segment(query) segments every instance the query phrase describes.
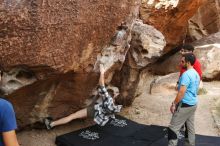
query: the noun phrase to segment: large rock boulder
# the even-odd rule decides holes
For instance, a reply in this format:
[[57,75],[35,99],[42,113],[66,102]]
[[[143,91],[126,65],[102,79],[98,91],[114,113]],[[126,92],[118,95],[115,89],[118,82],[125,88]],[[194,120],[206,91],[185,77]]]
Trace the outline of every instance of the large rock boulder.
[[197,12],[189,21],[188,32],[187,36],[188,41],[193,41],[198,40],[204,37],[217,32],[220,31],[220,1],[218,0],[206,0],[206,2],[199,8]]
[[[164,37],[160,32],[153,27],[142,23],[143,22],[137,19],[132,26],[130,36],[126,36],[127,33],[125,28],[119,29],[111,43],[103,49],[101,53],[97,58],[97,62],[93,68],[93,72],[85,71],[75,73],[71,72],[63,74],[41,67],[41,73],[39,67],[35,67],[29,68],[33,71],[34,83],[30,85],[23,87],[8,95],[7,99],[13,103],[17,116],[19,127],[26,127],[42,120],[46,117],[51,116],[56,119],[67,115],[87,106],[91,103],[91,96],[97,85],[99,76],[98,69],[98,65],[101,61],[109,69],[106,73],[106,83],[119,86],[121,94],[117,100],[118,104],[130,105],[135,98],[136,88],[139,81],[139,70],[145,67],[161,55],[163,49],[166,44]],[[25,70],[25,67],[12,67],[5,70],[3,80],[8,80],[2,85],[1,89],[6,92],[4,86],[17,87],[15,83],[8,84],[11,80],[20,81],[17,75],[17,72]],[[120,54],[125,52],[121,52],[123,44],[128,45],[126,37],[131,39],[131,46],[123,66],[121,70],[120,67],[125,58]],[[32,81],[31,78],[26,78],[27,81]],[[30,74],[31,72],[25,71]],[[117,72],[114,74],[114,70]]]
[[157,30],[152,26],[144,24],[143,23],[142,21],[136,21],[133,25],[132,32],[132,34],[131,32],[132,38],[130,44],[131,45],[130,50],[132,57],[134,60],[136,64],[135,66],[139,67],[144,67],[153,62],[162,55],[163,49],[166,45],[166,42],[164,37],[161,32],[160,32]]
[[[108,70],[106,74],[106,83],[109,83],[115,71],[120,69],[125,59],[126,54],[129,48],[130,34],[132,23],[137,18],[139,11],[139,1],[133,0],[121,0],[113,2],[109,0],[99,1],[79,1],[75,0],[69,1],[62,0],[34,1],[22,0],[20,1],[5,1],[0,4],[1,13],[0,16],[1,23],[0,24],[1,34],[0,46],[1,55],[0,60],[1,64],[5,69],[4,76],[4,84],[0,87],[5,95],[9,94],[6,98],[13,103],[17,115],[19,127],[24,127],[39,121],[48,116],[58,118],[69,114],[87,106],[89,103],[89,98],[98,83],[98,67],[101,62]],[[20,84],[23,80],[19,80],[16,73],[9,73],[18,65],[23,65],[33,71],[33,78],[27,79],[27,82]]]

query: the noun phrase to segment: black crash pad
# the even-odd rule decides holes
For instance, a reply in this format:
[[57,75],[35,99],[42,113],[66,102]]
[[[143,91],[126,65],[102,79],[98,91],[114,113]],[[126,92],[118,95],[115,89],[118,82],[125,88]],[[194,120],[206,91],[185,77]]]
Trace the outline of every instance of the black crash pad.
[[[92,126],[72,132],[56,137],[55,143],[59,146],[167,146],[168,143],[166,131],[166,127],[154,125],[146,125],[140,124],[125,118],[121,116],[116,116],[115,121],[114,119],[110,121],[104,126],[100,126],[96,125]],[[220,138],[218,137],[205,136],[201,135],[196,135],[196,146],[220,146]],[[179,142],[178,146],[183,146],[184,138],[181,138]]]

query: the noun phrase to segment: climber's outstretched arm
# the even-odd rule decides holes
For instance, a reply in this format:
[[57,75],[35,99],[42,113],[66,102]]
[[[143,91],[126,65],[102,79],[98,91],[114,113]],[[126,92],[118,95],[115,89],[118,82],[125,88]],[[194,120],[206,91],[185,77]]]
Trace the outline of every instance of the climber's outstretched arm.
[[100,72],[99,85],[101,86],[105,86],[104,76],[105,70],[104,66],[102,65],[104,64],[100,64]]

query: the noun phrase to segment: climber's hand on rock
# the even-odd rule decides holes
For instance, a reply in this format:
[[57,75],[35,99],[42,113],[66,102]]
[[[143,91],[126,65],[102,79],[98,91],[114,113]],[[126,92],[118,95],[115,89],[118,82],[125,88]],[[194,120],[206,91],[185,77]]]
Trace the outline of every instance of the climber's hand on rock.
[[105,69],[103,64],[100,64],[100,73],[104,74],[105,73]]

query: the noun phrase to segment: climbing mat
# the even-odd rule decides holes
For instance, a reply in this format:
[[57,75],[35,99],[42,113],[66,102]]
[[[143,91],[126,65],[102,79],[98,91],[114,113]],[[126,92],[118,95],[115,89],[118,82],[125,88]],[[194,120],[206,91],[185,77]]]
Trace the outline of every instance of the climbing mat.
[[[57,146],[167,146],[168,142],[167,137],[166,127],[154,125],[144,125],[130,120],[124,117],[116,115],[116,119],[111,120],[104,126],[100,126],[96,125],[92,126],[65,134],[57,137],[55,142]],[[220,146],[220,138],[218,137],[205,136],[201,135],[196,135],[196,146]],[[183,146],[184,137],[179,137],[179,141],[178,146]]]

